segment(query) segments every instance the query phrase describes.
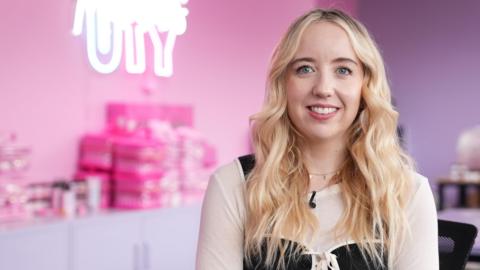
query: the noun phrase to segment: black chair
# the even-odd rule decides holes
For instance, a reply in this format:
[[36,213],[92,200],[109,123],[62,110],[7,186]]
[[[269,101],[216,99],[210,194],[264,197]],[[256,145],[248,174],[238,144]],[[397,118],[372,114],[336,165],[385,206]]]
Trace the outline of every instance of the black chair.
[[444,220],[439,219],[438,222],[439,248],[440,266],[440,270],[464,270],[477,234],[477,228],[470,224]]

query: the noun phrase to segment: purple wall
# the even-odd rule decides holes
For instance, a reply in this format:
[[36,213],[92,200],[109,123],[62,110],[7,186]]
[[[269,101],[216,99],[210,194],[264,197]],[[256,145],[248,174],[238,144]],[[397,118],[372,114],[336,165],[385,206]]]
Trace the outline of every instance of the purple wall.
[[428,0],[414,1],[393,1],[372,0],[363,2],[358,8],[359,19],[365,24],[379,44],[385,59],[393,91],[400,114],[400,122],[405,126],[409,150],[417,162],[420,172],[428,177],[433,181],[440,176],[448,175],[449,167],[456,159],[456,141],[461,131],[479,124],[480,120],[480,29],[480,1],[475,0],[449,1]]
[[360,4],[358,0],[316,0],[316,6],[322,8],[327,8],[325,9],[333,8],[342,10],[346,12],[351,15],[356,16],[358,12],[358,8]]

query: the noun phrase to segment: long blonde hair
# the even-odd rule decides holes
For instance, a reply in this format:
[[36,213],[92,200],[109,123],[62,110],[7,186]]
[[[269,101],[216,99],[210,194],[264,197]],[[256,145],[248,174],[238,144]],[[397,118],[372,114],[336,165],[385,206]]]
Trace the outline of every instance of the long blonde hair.
[[[408,231],[405,208],[411,186],[412,174],[414,167],[412,159],[401,149],[396,131],[398,115],[391,103],[391,98],[383,61],[376,45],[362,24],[339,10],[327,10],[317,9],[309,12],[299,18],[292,24],[275,49],[272,58],[268,78],[265,102],[261,111],[251,117],[252,125],[252,137],[256,164],[247,179],[245,196],[247,213],[244,246],[246,262],[252,264],[254,256],[262,256],[262,245],[267,245],[265,262],[267,267],[279,260],[281,269],[286,267],[284,262],[287,246],[281,239],[287,237],[294,240],[305,241],[306,235],[318,232],[319,222],[306,203],[304,199],[309,187],[308,175],[300,149],[301,135],[297,132],[287,116],[287,105],[285,89],[285,73],[299,45],[300,39],[306,28],[316,22],[327,21],[340,26],[347,34],[354,50],[364,69],[364,77],[361,92],[361,103],[358,115],[348,130],[347,159],[340,173],[342,196],[346,208],[336,228],[335,235],[347,235],[359,245],[363,255],[372,258],[376,264],[384,266],[383,258],[388,258],[388,267],[394,266],[394,259]],[[293,253],[298,255],[301,250],[298,246]]]

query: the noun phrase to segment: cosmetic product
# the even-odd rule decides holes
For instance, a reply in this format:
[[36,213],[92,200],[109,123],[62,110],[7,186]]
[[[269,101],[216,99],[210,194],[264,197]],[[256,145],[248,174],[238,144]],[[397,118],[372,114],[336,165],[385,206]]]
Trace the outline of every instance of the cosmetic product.
[[63,186],[62,201],[62,215],[67,218],[71,218],[71,217],[75,216],[76,206],[76,202],[75,193],[72,187],[72,183],[67,183]]
[[96,212],[98,211],[100,207],[101,189],[101,179],[95,175],[91,175],[86,178],[86,184],[87,190],[86,194],[87,198],[87,203],[88,209],[92,212]]

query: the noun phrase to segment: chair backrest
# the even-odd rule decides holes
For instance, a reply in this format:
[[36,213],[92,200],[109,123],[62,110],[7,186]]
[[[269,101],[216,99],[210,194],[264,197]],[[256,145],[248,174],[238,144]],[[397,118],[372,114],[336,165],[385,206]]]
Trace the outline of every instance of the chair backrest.
[[477,229],[474,225],[463,223],[438,219],[439,246],[440,270],[464,270],[477,234]]

